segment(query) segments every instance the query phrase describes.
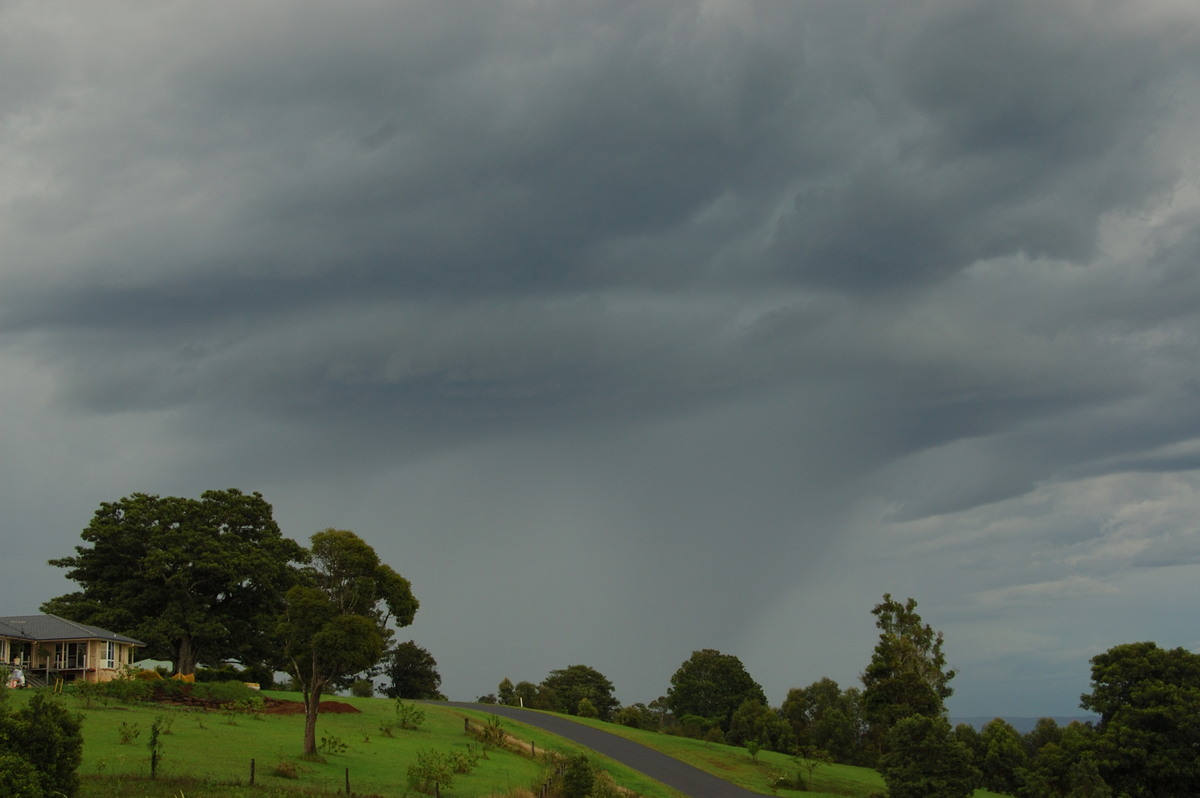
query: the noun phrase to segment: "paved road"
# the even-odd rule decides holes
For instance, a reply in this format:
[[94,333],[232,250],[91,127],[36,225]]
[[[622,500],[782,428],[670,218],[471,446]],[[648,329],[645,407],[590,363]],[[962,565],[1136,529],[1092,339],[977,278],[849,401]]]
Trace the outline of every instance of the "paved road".
[[690,765],[620,736],[557,716],[508,706],[450,702],[450,705],[507,717],[540,728],[581,744],[599,753],[609,757],[693,798],[743,798],[762,795],[741,788]]

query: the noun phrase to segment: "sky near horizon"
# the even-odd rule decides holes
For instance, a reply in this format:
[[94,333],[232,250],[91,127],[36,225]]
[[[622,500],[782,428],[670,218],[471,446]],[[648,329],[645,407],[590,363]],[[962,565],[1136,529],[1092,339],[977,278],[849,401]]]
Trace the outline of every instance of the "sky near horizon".
[[922,618],[945,633],[955,715],[1074,715],[1092,655],[1138,639],[1200,651],[1200,400],[1200,10],[1194,2],[802,2],[798,0],[262,2],[0,2],[0,401],[1,610],[20,615],[75,587],[45,561],[71,553],[97,505],[137,492],[186,496],[232,487],[264,493],[286,534],[301,541],[327,526],[354,530],[411,581],[422,608],[402,635],[431,650],[452,699],[491,693],[502,678],[539,682],[551,670],[583,662],[609,676],[622,703],[654,700],[694,649],[737,654],[774,703],[823,676],[854,687],[875,643],[872,609],[884,593],[917,598]]

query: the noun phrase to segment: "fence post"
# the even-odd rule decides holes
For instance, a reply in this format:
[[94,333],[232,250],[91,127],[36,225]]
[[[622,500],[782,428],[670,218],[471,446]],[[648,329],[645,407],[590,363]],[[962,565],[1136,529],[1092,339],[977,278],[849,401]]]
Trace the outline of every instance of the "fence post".
[[349,771],[349,768],[345,768],[345,791],[347,795],[351,795]]
[[250,786],[253,786],[255,782],[255,760],[253,757],[250,761],[250,771],[249,782]]

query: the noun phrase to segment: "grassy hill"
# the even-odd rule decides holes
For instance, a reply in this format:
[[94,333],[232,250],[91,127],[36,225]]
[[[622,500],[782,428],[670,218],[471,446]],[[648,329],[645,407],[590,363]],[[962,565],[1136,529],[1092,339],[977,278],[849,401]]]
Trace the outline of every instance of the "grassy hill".
[[[321,714],[317,734],[325,743],[321,763],[300,758],[303,714],[252,714],[148,704],[94,703],[90,706],[68,694],[59,700],[83,716],[84,752],[80,769],[82,798],[128,796],[268,798],[345,793],[347,778],[354,795],[420,795],[408,787],[407,770],[422,752],[472,754],[479,757],[471,773],[455,774],[452,786],[441,791],[444,796],[533,796],[549,774],[547,758],[580,750],[572,742],[508,719],[501,720],[510,748],[489,747],[486,752],[478,740],[464,732],[464,720],[486,726],[489,714],[432,704],[422,705],[427,717],[419,730],[384,733],[380,726],[395,719],[394,703],[386,699],[337,698],[359,712]],[[815,769],[811,792],[770,788],[779,775],[795,777],[798,765],[791,757],[763,751],[755,762],[744,749],[631,729],[593,721],[581,721],[621,734],[755,791],[784,796],[869,796],[885,790],[879,774],[869,769],[829,764]],[[618,786],[649,798],[675,798],[679,794],[615,762],[593,755],[596,766],[609,773]],[[149,731],[156,720],[165,731],[160,737],[162,756],[156,781],[150,781]],[[296,700],[296,694],[265,692],[266,697]],[[32,690],[13,694],[13,701],[27,701]],[[249,785],[253,760],[254,786]]]

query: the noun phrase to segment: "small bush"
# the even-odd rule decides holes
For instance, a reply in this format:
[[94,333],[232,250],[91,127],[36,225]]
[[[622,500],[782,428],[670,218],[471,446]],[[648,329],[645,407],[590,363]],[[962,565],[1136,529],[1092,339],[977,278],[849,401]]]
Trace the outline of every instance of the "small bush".
[[373,697],[375,685],[370,679],[358,679],[351,684],[350,689],[351,696],[362,698],[368,698]]
[[86,709],[91,709],[97,703],[107,706],[109,700],[109,696],[104,684],[100,683],[79,680],[72,682],[69,689],[70,694],[82,701]]
[[425,711],[417,705],[412,703],[406,702],[399,698],[395,699],[395,712],[398,724],[402,729],[413,730],[417,730],[424,723],[426,716]]
[[216,667],[197,668],[194,675],[196,683],[222,682],[233,681],[241,682],[248,681],[244,676],[242,671],[235,667],[227,664]]
[[485,749],[490,746],[498,747],[502,746],[506,736],[499,717],[495,715],[490,715],[486,726],[481,727],[476,736],[483,745]]
[[299,779],[300,775],[298,765],[294,762],[286,760],[282,760],[275,765],[270,774],[280,778],[293,779]]
[[163,732],[162,731],[164,720],[162,716],[157,716],[151,725],[148,746],[150,752],[151,772],[151,779],[156,778],[158,766],[163,757],[163,746],[160,736]]
[[318,746],[319,750],[327,754],[344,754],[348,749],[348,745],[343,739],[336,735],[328,733],[324,733]]
[[105,695],[119,702],[129,704],[150,701],[153,696],[153,689],[148,682],[132,678],[117,678],[110,681],[102,683],[102,690]]
[[125,745],[131,744],[141,734],[137,724],[122,721],[118,729],[120,740],[120,744]]
[[775,771],[768,778],[768,785],[772,790],[785,789],[792,789],[805,791],[806,787],[802,777],[798,772],[795,779],[780,771]]
[[579,754],[569,758],[561,774],[561,793],[566,798],[586,798],[592,791],[595,781],[595,771],[586,754]]
[[408,768],[407,773],[409,786],[416,791],[428,794],[436,793],[440,788],[448,790],[452,787],[454,776],[454,765],[451,757],[444,753],[434,750],[425,750],[416,752],[416,762]]
[[603,771],[596,771],[593,785],[589,794],[589,798],[627,798],[629,794],[620,788],[613,779],[611,775]]
[[461,774],[465,774],[469,773],[476,767],[481,756],[480,752],[476,750],[469,744],[465,750],[456,751],[451,754],[452,766],[455,772]]

